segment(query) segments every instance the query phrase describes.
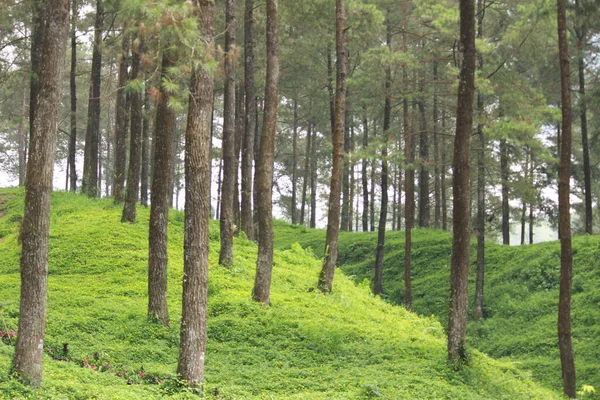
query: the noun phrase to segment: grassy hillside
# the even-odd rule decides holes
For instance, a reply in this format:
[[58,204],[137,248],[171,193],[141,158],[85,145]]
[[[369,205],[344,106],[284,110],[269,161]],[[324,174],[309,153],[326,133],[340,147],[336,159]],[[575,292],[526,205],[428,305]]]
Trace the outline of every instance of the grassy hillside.
[[[296,245],[287,250],[276,252],[271,307],[249,301],[254,273],[256,245],[243,239],[236,240],[234,267],[228,270],[217,266],[218,234],[216,222],[212,227],[209,314],[209,331],[204,398],[211,399],[517,399],[550,399],[559,397],[555,392],[541,388],[510,362],[495,361],[477,352],[473,352],[470,366],[456,373],[446,365],[444,331],[436,319],[418,317],[371,296],[367,285],[356,285],[341,273],[336,276],[333,295],[322,295],[313,290],[321,264],[313,255]],[[63,399],[125,399],[198,398],[173,377],[177,363],[182,268],[183,214],[172,212],[170,230],[169,307],[172,323],[167,329],[146,322],[146,267],[148,210],[140,209],[139,224],[120,224],[120,208],[113,206],[110,200],[96,200],[66,193],[54,193],[51,227],[48,309],[44,364],[44,381],[42,389],[32,390],[7,377],[15,340],[4,335],[0,344],[0,398]],[[0,324],[2,332],[17,329],[19,281],[18,266],[19,248],[17,231],[23,208],[22,191],[2,189],[0,195],[4,217],[0,218]],[[65,342],[69,350],[63,353]]]
[[[510,247],[488,243],[486,247],[485,320],[469,323],[469,345],[497,358],[508,357],[533,373],[533,377],[549,387],[559,390],[561,386],[560,366],[556,330],[560,260],[559,242],[548,242],[530,246]],[[574,238],[574,273],[572,318],[573,324],[573,340],[577,371],[578,386],[591,385],[600,390],[600,236]],[[445,327],[447,315],[447,299],[449,288],[449,266],[451,250],[451,235],[444,231],[417,229],[413,231],[413,291],[415,311],[423,315],[434,315]],[[372,279],[377,238],[376,233],[342,233],[340,239],[340,268],[358,282]],[[384,297],[394,304],[403,303],[404,232],[389,232],[387,236],[384,266]],[[297,241],[304,247],[312,247],[318,256],[322,256],[325,231],[308,229],[278,222],[276,232],[277,246],[282,249]],[[469,292],[472,300],[475,286],[475,265],[472,261]],[[471,258],[475,261],[475,241]]]

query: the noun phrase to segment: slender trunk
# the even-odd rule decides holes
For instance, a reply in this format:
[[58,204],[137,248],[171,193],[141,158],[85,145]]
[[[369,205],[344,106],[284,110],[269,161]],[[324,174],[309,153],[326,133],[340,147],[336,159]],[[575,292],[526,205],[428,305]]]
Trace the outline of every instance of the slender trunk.
[[48,0],[44,3],[43,15],[39,18],[46,21],[44,28],[44,39],[38,49],[40,53],[39,76],[37,93],[30,99],[36,103],[34,117],[30,123],[31,129],[29,158],[27,168],[24,215],[21,226],[21,236],[22,246],[20,263],[21,283],[20,306],[18,332],[12,367],[13,371],[33,386],[40,386],[42,379],[42,365],[47,299],[48,254],[53,167],[60,112],[61,80],[66,52],[67,35],[69,18],[69,0]]
[[[533,202],[530,202],[529,207],[529,244],[533,244],[534,228],[534,206]],[[530,187],[534,188],[534,156],[533,151],[531,155],[530,176]]]
[[235,41],[235,29],[236,25],[235,16],[236,0],[226,0],[225,65],[224,94],[224,112],[222,150],[223,166],[223,178],[221,198],[220,233],[220,243],[219,264],[225,267],[231,267],[233,263],[233,246],[234,214],[233,210],[236,162],[235,151],[235,63],[234,55]]
[[26,156],[27,136],[25,128],[27,107],[27,101],[26,80],[23,85],[22,101],[21,106],[21,120],[19,124],[18,131],[18,145],[19,167],[19,186],[21,187],[25,185],[26,171]]
[[297,224],[297,189],[296,185],[297,177],[297,147],[298,125],[298,118],[297,101],[293,100],[294,119],[293,122],[293,135],[292,146],[293,150],[292,169],[292,185],[291,208],[291,216],[292,224]]
[[304,225],[306,225],[305,216],[306,205],[307,199],[307,188],[309,179],[310,167],[309,163],[310,161],[312,132],[312,126],[309,121],[307,130],[306,147],[305,159],[304,166],[303,183],[302,190],[302,201],[300,213],[300,217],[299,222]]
[[500,142],[501,171],[502,189],[502,229],[503,245],[510,245],[510,219],[509,196],[509,188],[508,184],[509,176],[508,149],[507,140],[503,139]]
[[310,208],[310,221],[309,228],[316,228],[316,209],[317,187],[317,152],[314,150],[318,148],[316,132],[313,132],[313,135],[311,147],[311,157],[312,155],[311,164],[311,192],[310,197],[311,201]]
[[[446,173],[446,161],[445,152],[442,152],[441,157],[441,162],[442,164],[440,173],[441,175],[440,183],[441,187],[442,226],[442,230],[448,230],[447,223],[448,220],[447,215],[447,196]],[[444,110],[442,110],[442,131],[445,132],[446,120],[446,115]],[[446,139],[442,137],[442,147],[445,148]]]
[[328,87],[329,101],[330,121],[331,129],[331,134],[333,135],[335,131],[335,97],[333,81],[333,64],[331,54],[331,50],[329,47],[326,49],[327,53],[327,66],[328,82],[327,89]]
[[82,192],[90,197],[95,197],[99,195],[98,176],[99,160],[101,101],[100,95],[101,83],[101,72],[102,52],[101,54],[104,15],[103,0],[96,0],[96,14],[94,28],[94,40],[91,71],[90,90],[88,109],[88,116],[84,156],[84,167],[82,185]]
[[[139,196],[139,188],[141,164],[141,147],[142,125],[143,116],[142,113],[142,92],[137,90],[131,93],[130,144],[129,164],[123,212],[121,221],[132,223],[136,222],[136,209]],[[142,37],[138,36],[137,40],[138,44],[132,47],[132,56],[131,81],[137,80],[140,70],[140,66],[142,46]]]
[[254,150],[254,144],[256,125],[256,99],[254,77],[254,42],[253,37],[254,15],[254,0],[245,0],[244,39],[244,51],[245,57],[244,61],[245,103],[245,126],[244,141],[242,155],[241,210],[241,230],[245,232],[249,240],[256,240],[253,219],[252,197],[253,189],[253,163],[255,155]]
[[346,52],[345,27],[346,23],[345,0],[336,0],[336,85],[334,129],[332,137],[333,148],[332,161],[332,170],[328,211],[328,222],[325,246],[325,256],[318,282],[319,291],[331,293],[333,280],[338,254],[338,243],[340,224],[340,200],[342,188],[342,179],[344,160],[344,134],[346,99]]
[[244,132],[244,96],[243,87],[241,84],[237,86],[236,103],[236,118],[235,141],[235,176],[234,185],[233,208],[234,235],[238,237],[240,230],[241,217],[240,210],[240,172],[239,174],[240,166],[240,155]]
[[367,166],[368,168],[368,159],[366,154],[368,147],[368,122],[366,114],[366,106],[363,106],[363,119],[362,123],[363,127],[363,138],[362,147],[363,151],[362,168],[361,176],[362,180],[363,207],[362,220],[362,224],[363,232],[367,232],[369,227],[368,225],[369,221],[369,200],[368,177]]
[[[415,208],[414,197],[414,155],[413,136],[409,122],[409,110],[408,97],[403,97],[403,128],[405,140],[404,154],[407,165],[405,169],[405,205],[404,209],[405,219],[405,248],[404,271],[404,281],[405,285],[404,298],[404,304],[407,310],[412,310],[412,286],[411,282],[412,246],[412,229],[414,225]],[[402,40],[402,45],[403,51],[407,52],[407,39],[406,35],[407,17],[407,0],[404,0],[401,4],[404,16],[402,23],[403,27]],[[408,92],[408,69],[406,65],[402,65],[403,85],[406,94]]]
[[166,326],[169,322],[167,303],[168,227],[170,180],[172,146],[175,127],[175,111],[168,106],[170,92],[162,83],[169,80],[168,70],[176,64],[176,57],[175,53],[165,49],[162,56],[160,95],[157,102],[154,142],[155,147],[150,208],[149,241],[148,274],[148,319]]
[[257,168],[260,150],[261,129],[259,115],[259,106],[264,111],[264,102],[259,105],[258,97],[256,101],[257,104],[255,116],[255,125],[254,156],[255,154],[254,162],[255,166],[254,171],[253,201],[253,221],[256,240],[258,240],[258,187],[257,182],[258,172],[259,172]]
[[185,134],[185,218],[186,234],[184,238],[184,271],[179,359],[177,369],[178,375],[191,386],[201,386],[203,379],[207,332],[208,271],[211,167],[211,119],[213,103],[213,81],[212,72],[207,71],[203,66],[206,61],[212,60],[214,49],[214,13],[215,3],[211,0],[194,0],[193,4],[197,10],[198,25],[205,45],[201,66],[192,72],[187,124]]
[[427,132],[427,127],[424,97],[424,76],[419,76],[419,86],[420,98],[418,102],[418,108],[420,116],[419,152],[421,167],[420,165],[419,184],[419,204],[418,208],[419,212],[419,227],[430,227],[430,213],[429,184],[430,179],[429,168],[429,138]]
[[468,304],[468,276],[470,252],[470,212],[469,208],[470,192],[470,138],[472,134],[474,81],[476,65],[475,30],[475,20],[474,3],[469,0],[460,0],[460,38],[463,55],[463,63],[461,68],[458,92],[456,133],[454,144],[453,175],[453,195],[454,199],[453,212],[453,240],[451,266],[450,312],[448,326],[448,358],[450,363],[456,366],[458,362],[464,361],[466,357],[466,335]]
[[273,263],[273,231],[272,208],[272,190],[274,151],[275,136],[277,128],[278,106],[279,101],[278,94],[279,72],[278,45],[278,0],[267,0],[266,6],[267,18],[267,30],[266,34],[267,48],[267,73],[266,80],[264,113],[260,144],[259,161],[257,165],[258,174],[256,183],[258,187],[258,206],[259,238],[258,253],[254,286],[252,293],[253,300],[270,305],[270,288]]
[[433,75],[434,83],[433,92],[434,90],[433,99],[433,125],[434,155],[434,199],[435,203],[434,214],[434,224],[435,228],[440,229],[441,227],[441,200],[440,161],[439,131],[438,93],[438,82],[439,78],[438,73],[438,63],[436,59],[433,63]]
[[562,131],[559,176],[559,207],[561,254],[561,264],[558,319],[558,335],[564,394],[571,398],[576,397],[576,377],[571,338],[571,303],[572,265],[573,259],[572,254],[570,208],[571,146],[572,135],[571,126],[572,121],[571,110],[570,83],[570,72],[566,22],[565,0],[557,0],[557,14],[558,36],[561,82],[562,122]]
[[349,141],[350,142],[349,151],[349,189],[349,201],[348,222],[348,229],[351,233],[353,230],[354,208],[355,183],[354,166],[351,157],[354,152],[354,127],[351,121]]
[[140,198],[142,207],[148,207],[149,191],[149,177],[150,161],[149,157],[150,151],[150,107],[149,84],[148,75],[146,74],[145,80],[143,124],[142,131],[141,178],[141,191]]
[[171,162],[170,178],[169,199],[169,205],[171,208],[175,208],[176,204],[174,200],[174,196],[180,183],[177,173],[180,160],[179,153],[180,155],[180,141],[181,143],[180,133],[176,125],[175,129],[175,133],[173,136],[173,141],[172,146],[173,150],[171,154],[172,159]]
[[342,173],[342,196],[341,219],[341,231],[350,231],[350,222],[349,215],[351,204],[349,201],[350,190],[349,183],[349,177],[350,173],[349,169],[350,165],[349,163],[350,127],[350,122],[349,107],[347,106],[345,111],[344,146],[344,161]]
[[[520,244],[523,245],[525,244],[526,230],[527,205],[525,196],[523,196],[521,200],[522,201],[521,220],[521,237]],[[529,182],[528,174],[530,169],[529,164],[530,160],[529,159],[530,151],[527,145],[525,149],[526,155],[526,159],[524,173],[525,174],[524,178],[526,182]]]
[[77,43],[76,38],[78,15],[78,7],[77,0],[72,0],[71,35],[71,53],[70,76],[70,104],[71,108],[70,119],[70,134],[68,152],[68,163],[70,183],[70,190],[76,193],[77,185],[76,156],[77,132],[77,106],[76,85],[77,63]]
[[30,139],[31,143],[31,134],[33,130],[33,123],[38,105],[36,100],[39,90],[41,69],[40,68],[42,52],[42,48],[44,39],[45,19],[46,16],[43,7],[43,1],[37,0],[31,1],[32,9],[32,22],[31,45],[31,50],[30,54],[31,62],[30,87],[29,129]]
[[216,199],[217,201],[215,219],[220,221],[221,210],[220,212],[221,202],[221,196],[222,176],[222,172],[223,162],[222,157],[219,161],[219,164],[217,180],[217,197]]
[[[388,139],[390,126],[391,112],[391,67],[386,67],[385,90],[385,99],[381,154],[382,165],[381,174],[381,203],[380,216],[378,230],[378,239],[376,253],[374,285],[374,294],[377,295],[383,293],[383,266],[387,215],[388,199],[388,162],[387,158],[388,154]],[[386,15],[386,43],[390,53],[392,50],[391,44],[392,34],[392,24],[390,20],[390,12],[388,8]]]
[[[479,147],[477,155],[477,250],[476,278],[475,301],[475,305],[473,313],[474,321],[483,317],[484,290],[485,260],[485,139],[483,129],[484,97],[482,91],[477,91],[477,114],[479,120],[477,124],[477,136]],[[483,36],[484,0],[477,0],[477,37],[481,39]],[[480,71],[483,69],[484,62],[482,54],[478,53],[477,58],[478,67]]]
[[[377,162],[374,158],[371,163],[370,184],[370,200],[369,204],[370,208],[370,231],[375,231],[375,172],[377,168]],[[374,137],[375,135],[376,125],[374,124]]]

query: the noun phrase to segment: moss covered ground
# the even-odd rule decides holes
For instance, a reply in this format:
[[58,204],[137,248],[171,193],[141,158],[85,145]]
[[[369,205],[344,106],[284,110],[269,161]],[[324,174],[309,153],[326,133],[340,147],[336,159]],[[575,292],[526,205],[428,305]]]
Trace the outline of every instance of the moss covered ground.
[[[275,253],[271,307],[250,301],[257,246],[243,238],[236,239],[234,266],[229,270],[218,266],[218,223],[212,222],[211,227],[209,326],[205,385],[200,397],[210,399],[549,399],[560,397],[557,391],[541,387],[513,361],[496,361],[477,351],[471,351],[469,365],[456,372],[446,364],[444,330],[436,318],[418,316],[371,295],[368,283],[356,283],[341,272],[336,275],[333,295],[323,295],[314,291],[320,263],[311,251],[289,244]],[[120,224],[121,208],[113,205],[111,199],[90,199],[77,195],[58,192],[53,195],[51,227],[47,327],[44,354],[44,380],[41,389],[30,389],[8,375],[14,347],[14,337],[5,334],[0,342],[0,399],[128,399],[199,398],[175,377],[178,349],[183,250],[183,213],[174,211],[170,216],[169,247],[169,307],[171,327],[159,327],[146,320],[147,230],[149,211],[141,208],[137,224]],[[23,192],[17,189],[0,189],[0,195],[5,200],[4,214],[0,219],[0,331],[7,332],[17,329],[20,279],[18,231],[23,209]]]
[[[495,358],[509,360],[532,373],[533,378],[549,388],[560,390],[562,386],[557,335],[557,320],[560,259],[560,246],[558,241],[522,246],[504,246],[491,243],[486,243],[485,320],[468,322],[468,345]],[[573,340],[579,391],[590,385],[600,392],[600,236],[584,236],[573,239],[574,258],[572,319]],[[448,303],[451,245],[451,234],[440,230],[416,228],[413,232],[413,309],[421,315],[432,316],[445,326],[448,313]],[[377,232],[359,233],[343,232],[340,237],[340,269],[357,282],[373,279]],[[402,305],[404,290],[404,232],[387,232],[386,239],[384,270],[384,298],[393,304]],[[276,247],[283,249],[294,243],[299,243],[304,248],[312,248],[317,256],[322,256],[325,232],[317,230],[276,222]],[[472,308],[475,286],[475,239],[472,244],[469,292]],[[587,397],[600,398],[597,394],[587,393]]]

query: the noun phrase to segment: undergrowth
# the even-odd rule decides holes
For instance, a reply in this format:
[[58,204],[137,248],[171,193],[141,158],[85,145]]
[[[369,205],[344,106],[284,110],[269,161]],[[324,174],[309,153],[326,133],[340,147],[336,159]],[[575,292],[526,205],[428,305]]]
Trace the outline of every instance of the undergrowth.
[[[423,318],[371,296],[368,282],[356,284],[340,272],[336,276],[332,295],[323,295],[314,290],[320,266],[312,251],[293,245],[275,252],[271,307],[250,301],[257,247],[242,237],[235,240],[234,266],[228,270],[218,266],[218,223],[211,222],[208,341],[205,382],[201,397],[207,399],[537,399],[560,398],[555,392],[541,387],[511,361],[495,361],[476,351],[471,352],[470,364],[457,372],[446,364],[446,342],[442,326],[435,318]],[[183,252],[183,214],[175,211],[170,214],[169,243],[169,282],[168,295],[171,326],[163,327],[149,323],[146,317],[147,241],[148,209],[140,208],[136,224],[120,224],[120,209],[109,200],[90,199],[77,195],[59,192],[53,195],[50,242],[48,315],[44,354],[44,375],[42,388],[32,390],[8,376],[14,345],[14,336],[0,341],[0,399],[185,399],[198,398],[197,393],[178,380],[175,374],[178,352]],[[19,257],[18,228],[23,209],[22,192],[16,189],[1,189],[2,193],[10,195],[0,227],[0,331],[17,330],[19,308]]]

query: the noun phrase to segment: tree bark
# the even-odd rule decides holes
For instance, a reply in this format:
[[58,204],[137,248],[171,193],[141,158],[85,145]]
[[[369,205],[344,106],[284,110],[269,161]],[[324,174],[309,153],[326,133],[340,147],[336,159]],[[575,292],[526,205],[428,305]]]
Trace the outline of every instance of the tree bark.
[[336,0],[336,88],[334,120],[335,124],[332,139],[333,146],[332,163],[332,170],[328,214],[328,221],[325,246],[325,257],[318,281],[318,289],[323,292],[331,293],[333,280],[338,254],[338,244],[340,224],[340,200],[342,188],[342,177],[344,161],[344,135],[346,100],[346,50],[345,27],[346,23],[345,0]]
[[293,135],[292,146],[293,150],[292,169],[292,184],[291,207],[291,216],[292,224],[297,224],[297,188],[296,184],[297,178],[297,156],[298,124],[298,115],[297,102],[294,98],[293,103],[293,111],[294,115],[293,120]]
[[18,131],[18,135],[19,179],[19,186],[21,187],[25,185],[26,177],[26,159],[27,135],[26,131],[25,126],[27,115],[27,91],[26,80],[24,80],[23,85],[22,99],[21,106],[21,120],[19,124]]
[[[381,153],[382,166],[381,173],[381,205],[378,232],[378,238],[376,254],[374,285],[374,294],[377,295],[383,293],[383,266],[388,202],[388,139],[390,126],[391,112],[391,68],[388,66],[385,73],[385,91],[384,114]],[[391,45],[392,35],[392,25],[390,19],[390,12],[388,8],[386,15],[386,44],[391,54],[392,49]]]
[[[479,147],[477,155],[478,159],[477,172],[477,253],[475,303],[473,314],[473,319],[477,320],[483,317],[484,287],[485,263],[485,139],[483,129],[484,98],[482,91],[477,91],[477,111],[479,120],[477,124],[477,136]],[[477,0],[477,37],[482,39],[483,37],[484,0]],[[478,53],[477,58],[478,67],[480,71],[483,69],[484,62],[482,54]]]
[[507,140],[503,139],[500,142],[501,171],[502,189],[502,227],[503,245],[510,245],[510,219],[509,196],[509,189],[508,185],[509,175],[508,150]]
[[31,122],[30,148],[27,169],[24,216],[21,227],[22,248],[20,264],[21,282],[20,308],[17,340],[13,360],[13,372],[33,386],[40,386],[42,379],[42,363],[47,297],[48,253],[53,166],[60,113],[61,85],[67,39],[69,16],[69,0],[46,0],[44,4],[42,20],[46,21],[44,29],[43,41],[40,45],[39,84],[36,95],[31,100],[35,102],[34,118]]
[[245,128],[243,149],[242,153],[241,210],[241,230],[245,232],[249,240],[255,240],[256,238],[254,227],[252,202],[253,184],[253,163],[255,155],[254,150],[255,143],[254,142],[256,126],[256,99],[254,77],[254,41],[253,37],[254,17],[254,0],[245,0],[244,39],[244,47],[245,61],[244,65],[245,89]]
[[368,122],[366,114],[366,105],[363,108],[363,119],[362,123],[363,127],[363,138],[362,147],[363,151],[362,166],[362,170],[361,174],[362,182],[363,206],[362,220],[362,224],[363,232],[367,232],[369,227],[369,198],[368,177],[368,173],[367,169],[368,165],[368,159],[366,155],[368,147]]
[[96,14],[94,28],[94,40],[91,71],[90,93],[88,107],[88,116],[84,156],[84,167],[82,185],[82,192],[90,197],[97,197],[99,194],[99,176],[98,172],[99,164],[100,130],[101,104],[101,72],[102,52],[101,54],[104,16],[103,0],[96,0]]
[[430,227],[430,203],[429,194],[430,184],[429,161],[429,138],[427,132],[427,125],[425,111],[424,88],[424,76],[419,76],[419,87],[420,97],[418,103],[420,118],[419,149],[420,162],[421,164],[419,178],[419,203],[418,207],[419,213],[419,227]]
[[203,53],[202,66],[192,71],[187,125],[185,135],[185,218],[186,234],[184,238],[184,272],[182,302],[182,313],[180,337],[180,351],[177,372],[181,378],[191,386],[200,386],[203,380],[207,333],[208,267],[209,243],[211,154],[211,122],[213,95],[213,75],[204,67],[205,63],[212,60],[214,49],[214,14],[215,2],[211,0],[194,0],[194,6],[197,10],[198,24],[205,47]]
[[221,198],[220,231],[220,243],[219,264],[225,267],[231,267],[233,263],[233,246],[234,214],[233,210],[236,162],[235,151],[235,61],[234,57],[235,39],[235,29],[236,25],[235,16],[236,0],[231,0],[226,0],[225,63],[224,98],[224,114],[222,147],[223,169],[223,178]]
[[559,227],[561,247],[561,263],[558,320],[558,335],[564,394],[571,398],[576,398],[576,377],[571,338],[571,296],[573,255],[572,254],[570,208],[570,194],[572,122],[570,87],[570,72],[566,22],[565,0],[557,0],[557,12],[558,40],[561,80],[562,129],[559,176],[559,215],[560,223]]
[[474,3],[469,0],[460,0],[460,41],[463,57],[458,90],[456,132],[454,143],[453,171],[454,175],[453,188],[454,199],[453,212],[453,239],[451,267],[450,311],[448,333],[448,358],[450,363],[454,365],[466,359],[466,335],[468,304],[468,276],[470,252],[470,139],[472,131],[473,113],[474,81],[476,65]]
[[162,83],[168,76],[168,71],[176,62],[176,55],[165,48],[162,57],[160,94],[157,102],[156,119],[156,130],[154,136],[155,147],[150,210],[149,240],[148,277],[148,320],[167,326],[169,322],[167,303],[168,227],[170,180],[172,146],[175,127],[175,111],[168,106],[170,94]]
[[[132,223],[136,222],[136,209],[139,196],[139,188],[141,164],[141,143],[143,116],[142,113],[142,92],[137,90],[131,93],[130,142],[129,164],[123,212],[121,221]],[[140,63],[142,47],[142,38],[139,34],[136,42],[140,43],[132,45],[132,56],[131,81],[137,80],[140,70]]]
[[304,225],[306,225],[305,216],[306,205],[307,199],[307,188],[309,179],[310,169],[311,142],[312,136],[312,126],[310,122],[308,124],[306,142],[306,149],[304,167],[303,181],[302,194],[302,200],[300,214],[299,222]]
[[440,169],[440,158],[439,135],[439,124],[438,117],[439,119],[438,102],[438,83],[439,79],[438,72],[438,62],[436,59],[433,63],[433,77],[434,81],[433,94],[433,108],[432,112],[433,116],[434,163],[434,199],[435,203],[434,208],[434,225],[436,229],[441,229],[441,192]]
[[350,123],[349,107],[347,106],[345,111],[344,144],[344,161],[342,175],[342,196],[341,219],[341,231],[350,231],[351,222],[350,219],[350,210],[351,206],[350,197],[350,187],[349,183],[350,171],[349,155],[350,151]]
[[315,149],[318,149],[316,131],[315,133],[313,127],[313,134],[311,148],[311,184],[310,182],[311,189],[310,200],[311,198],[310,211],[310,219],[309,228],[316,228],[316,209],[317,187],[317,153]]
[[273,234],[272,201],[272,187],[275,137],[277,129],[278,106],[279,102],[278,94],[279,72],[278,45],[278,0],[267,0],[266,4],[267,20],[266,38],[267,46],[267,69],[263,123],[260,142],[259,160],[257,165],[258,173],[256,182],[258,189],[258,218],[259,234],[258,253],[255,279],[252,294],[252,299],[270,305],[270,289],[273,264]]
[[70,192],[76,192],[77,186],[76,155],[77,133],[77,95],[76,90],[77,56],[77,43],[76,38],[78,15],[78,7],[77,0],[72,0],[71,35],[71,52],[70,75],[70,104],[71,108],[70,119],[70,134],[68,150],[68,164],[70,183]]
[[118,84],[116,99],[115,149],[115,153],[113,181],[114,202],[119,203],[123,202],[124,196],[127,150],[127,139],[128,129],[126,116],[130,111],[125,107],[128,105],[125,92],[125,87],[128,81],[129,39],[128,35],[124,34],[122,41],[121,53],[119,61]]
[[244,122],[245,117],[244,114],[244,93],[242,84],[238,84],[236,88],[237,93],[236,96],[236,118],[235,141],[235,148],[234,152],[235,156],[235,176],[234,185],[233,208],[234,236],[239,236],[241,221],[240,204],[240,175],[239,170],[241,158],[240,157],[241,148],[245,129]]
[[140,195],[141,205],[148,208],[149,190],[149,181],[150,159],[150,107],[149,84],[148,76],[146,72],[144,88],[144,104],[143,123],[142,132],[141,177],[140,189],[141,193]]

